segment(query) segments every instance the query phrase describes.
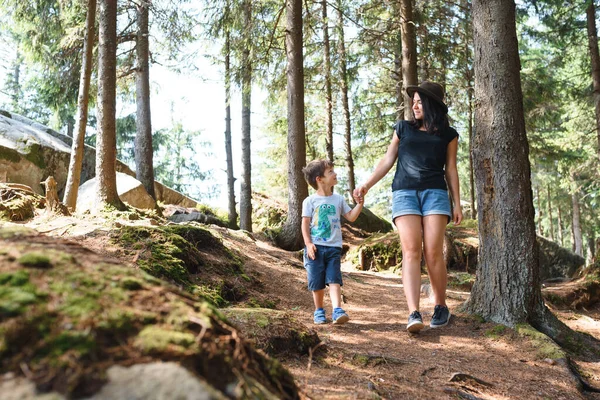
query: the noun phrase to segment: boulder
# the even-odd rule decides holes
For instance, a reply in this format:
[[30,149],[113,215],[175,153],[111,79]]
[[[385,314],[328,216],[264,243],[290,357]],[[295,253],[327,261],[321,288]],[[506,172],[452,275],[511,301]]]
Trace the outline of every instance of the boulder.
[[202,379],[195,376],[181,365],[174,362],[154,362],[146,364],[139,364],[128,367],[115,365],[107,370],[108,383],[97,393],[87,400],[116,399],[135,399],[160,400],[165,399],[212,400],[227,399],[224,395]]
[[[141,182],[133,177],[118,171],[116,175],[117,185],[117,192],[121,200],[136,208],[147,209],[153,209],[157,206],[155,202],[145,189]],[[97,185],[97,179],[93,178],[81,185],[79,189],[76,208],[78,212],[85,212],[94,208],[95,193]]]
[[561,247],[556,243],[537,235],[537,241],[540,249],[539,253],[540,257],[540,278],[542,281],[553,278],[573,278],[580,267],[585,264],[585,259],[565,248]]
[[365,206],[359,216],[355,221],[349,224],[356,228],[358,228],[366,232],[373,233],[377,232],[386,233],[394,230],[390,222],[376,215],[367,208]]
[[[44,195],[41,183],[51,174],[56,179],[58,196],[62,200],[67,178],[71,152],[72,138],[62,134],[25,117],[0,109],[0,181],[24,184],[30,187],[38,194]],[[198,203],[192,199],[155,181],[155,192],[157,200],[165,204],[175,204],[187,207],[195,207]],[[94,147],[85,145],[80,183],[84,183],[95,176],[96,151]],[[135,173],[124,163],[117,160],[116,171],[135,177]]]

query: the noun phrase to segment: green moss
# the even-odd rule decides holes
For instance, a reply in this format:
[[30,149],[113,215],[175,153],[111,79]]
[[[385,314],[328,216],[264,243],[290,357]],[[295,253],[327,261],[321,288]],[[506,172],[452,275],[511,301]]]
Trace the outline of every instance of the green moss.
[[206,285],[194,285],[191,287],[191,291],[194,295],[198,296],[208,302],[217,307],[224,307],[228,305],[228,302],[222,297],[221,292],[222,287],[218,286],[217,287],[213,287]]
[[128,290],[133,290],[131,291],[139,290],[143,288],[143,282],[139,279],[132,277],[126,277],[120,281],[120,286],[125,289]]
[[141,350],[146,353],[158,352],[166,350],[170,346],[181,351],[191,348],[195,343],[195,338],[193,334],[189,333],[170,330],[166,328],[155,326],[150,326],[143,329],[138,335],[135,340],[134,345]]
[[28,153],[25,154],[25,158],[38,167],[42,170],[46,168],[46,165],[43,154],[43,147],[37,143],[33,143],[28,146]]
[[19,152],[13,149],[8,148],[3,146],[0,146],[0,159],[2,159],[13,163],[17,163],[21,160],[21,156]]
[[519,335],[529,338],[534,346],[539,357],[543,359],[546,358],[557,360],[567,358],[564,350],[548,337],[544,334],[538,331],[529,324],[518,324],[515,329]]
[[20,264],[26,267],[39,268],[48,268],[52,267],[52,265],[49,257],[42,253],[33,251],[35,252],[29,252],[22,255],[18,260]]
[[69,351],[74,351],[80,356],[86,355],[92,352],[96,347],[96,343],[89,333],[85,332],[67,332],[63,331],[57,336],[48,340],[44,347],[40,349],[36,356],[39,357],[46,357],[55,358],[60,356]]
[[364,367],[365,367],[368,365],[369,361],[369,357],[364,355],[359,354],[355,354],[352,359],[352,363],[359,366]]
[[0,275],[0,285],[13,286],[22,286],[29,282],[29,272],[24,270],[19,270],[14,272],[2,273]]
[[6,286],[0,286],[0,319],[3,317],[13,317],[22,314],[25,310],[27,306],[37,303],[43,298],[43,295],[38,295],[33,285],[28,284],[16,287]]
[[37,231],[34,230],[21,225],[13,224],[5,224],[0,222],[0,239],[8,239],[23,236],[23,237],[30,236],[34,236],[38,234]]
[[459,273],[455,273],[449,276],[448,277],[448,286],[455,288],[463,289],[472,287],[475,280],[475,275],[465,272],[461,272]]
[[255,308],[257,308],[276,309],[276,302],[270,299],[265,299],[263,300],[252,297],[246,303],[248,307]]
[[496,325],[490,329],[485,332],[485,336],[492,339],[497,339],[501,336],[505,334],[507,327],[502,325]]

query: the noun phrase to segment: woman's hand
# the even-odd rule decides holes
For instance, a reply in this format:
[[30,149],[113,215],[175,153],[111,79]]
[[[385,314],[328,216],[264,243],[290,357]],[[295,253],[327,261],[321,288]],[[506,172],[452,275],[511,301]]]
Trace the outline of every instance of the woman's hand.
[[460,225],[461,221],[462,223],[463,216],[462,212],[462,208],[459,203],[458,205],[455,205],[453,209],[453,223],[456,225]]

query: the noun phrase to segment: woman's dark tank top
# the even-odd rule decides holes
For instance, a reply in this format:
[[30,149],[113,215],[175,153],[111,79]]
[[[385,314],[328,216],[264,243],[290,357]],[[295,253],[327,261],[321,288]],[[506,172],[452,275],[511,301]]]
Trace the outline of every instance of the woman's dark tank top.
[[395,126],[395,132],[399,139],[397,166],[392,186],[392,191],[403,189],[423,190],[428,189],[447,189],[444,172],[448,144],[455,138],[459,136],[455,129],[450,127],[441,132],[439,136],[431,134],[413,127],[406,121],[399,121]]

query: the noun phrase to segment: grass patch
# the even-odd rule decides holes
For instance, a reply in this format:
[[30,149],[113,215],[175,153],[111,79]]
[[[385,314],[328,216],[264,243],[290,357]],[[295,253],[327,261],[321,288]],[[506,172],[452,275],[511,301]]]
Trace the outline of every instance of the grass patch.
[[20,264],[26,267],[37,268],[49,268],[53,266],[48,256],[40,252],[29,252],[22,255],[18,260]]

